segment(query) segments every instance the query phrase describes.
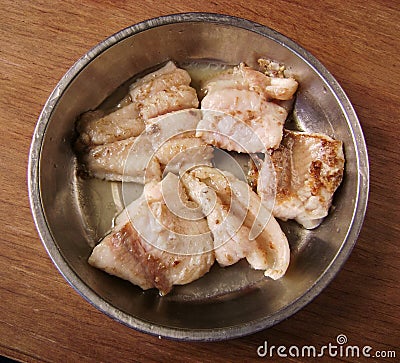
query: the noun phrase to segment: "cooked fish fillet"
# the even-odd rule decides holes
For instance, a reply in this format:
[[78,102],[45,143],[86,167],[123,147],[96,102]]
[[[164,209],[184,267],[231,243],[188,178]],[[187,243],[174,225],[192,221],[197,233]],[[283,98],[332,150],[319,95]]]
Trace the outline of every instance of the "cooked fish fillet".
[[88,260],[89,264],[110,274],[129,281],[145,290],[154,287],[154,282],[157,272],[157,266],[154,259],[149,259],[148,266],[143,263],[147,260],[147,250],[142,246],[142,242],[138,234],[129,222],[125,224],[116,226],[111,233],[104,237],[102,240],[94,249]]
[[229,212],[229,205],[224,204],[212,188],[211,188],[190,173],[184,173],[181,178],[191,199],[200,205],[205,216],[206,216],[208,225],[213,235],[213,243],[215,258],[221,266],[228,266],[237,262],[245,256],[250,243],[248,239],[248,230],[243,225],[244,214],[241,219],[238,215]]
[[177,174],[194,166],[203,165],[212,165],[213,153],[213,147],[209,146],[205,141],[195,137],[195,131],[202,114],[200,110],[189,109],[168,114],[163,117],[159,117],[157,121],[152,123],[149,129],[156,127],[159,131],[152,135],[153,145],[155,152],[155,156],[159,161],[163,169],[163,173],[173,172]]
[[131,103],[126,106],[111,113],[107,114],[103,110],[89,111],[81,115],[77,122],[76,127],[79,137],[77,142],[82,145],[99,145],[120,140],[139,135],[144,130],[145,126],[143,119],[139,115],[136,105]]
[[[287,106],[282,107],[275,102],[268,102],[272,99],[284,101],[291,99],[296,91],[298,84],[293,78],[280,78],[270,77],[243,64],[222,73],[207,81],[203,86],[203,90],[206,94],[201,103],[201,108],[204,114],[203,119],[200,123],[197,135],[213,145],[224,149],[247,153],[264,152],[268,149],[274,149],[278,147],[282,137],[283,126],[288,113]],[[214,112],[207,113],[204,111],[219,111],[219,114]],[[205,132],[201,130],[207,130],[216,132]]]
[[296,91],[298,86],[297,80],[290,78],[270,77],[241,63],[239,66],[222,73],[203,84],[202,88],[208,93],[218,90],[227,89],[237,89],[253,91],[261,95],[266,99],[287,100],[291,99]]
[[218,111],[203,110],[203,117],[200,121],[197,126],[196,136],[200,138],[209,144],[225,150],[246,153],[253,153],[265,151],[264,145],[260,138],[253,128],[244,122],[239,118],[234,117],[227,113]]
[[98,178],[113,181],[135,182],[143,184],[147,181],[154,180],[161,181],[162,173],[161,166],[154,154],[153,145],[150,138],[140,136],[101,145],[93,146],[80,155],[80,161],[84,164],[85,170],[89,175]]
[[[211,236],[205,219],[187,220],[178,217],[169,211],[165,203],[163,196],[162,184],[172,183],[175,187],[178,177],[170,173],[161,183],[151,182],[145,186],[144,193],[140,198],[129,205],[113,230],[94,249],[89,259],[90,264],[111,274],[120,277],[129,281],[145,290],[154,287],[158,289],[161,295],[165,295],[171,290],[172,286],[190,283],[207,273],[214,262],[213,247]],[[175,194],[173,198],[180,194],[185,193],[183,189],[166,188],[167,192]]]
[[148,96],[164,90],[183,85],[189,86],[191,82],[191,78],[188,72],[182,69],[176,67],[176,65],[171,61],[161,68],[139,79],[130,86],[129,93],[133,102],[137,101],[141,101],[147,98]]
[[245,257],[253,268],[263,270],[265,275],[275,279],[282,277],[285,273],[289,264],[290,252],[287,239],[276,220],[271,216],[271,211],[265,208],[257,194],[244,182],[238,179],[230,173],[209,167],[198,167],[183,175],[182,179],[190,197],[202,207],[210,229],[213,234],[216,260],[223,266],[230,265]]
[[148,120],[148,124],[146,126],[146,132],[153,134],[159,145],[163,144],[167,140],[171,138],[176,137],[184,133],[187,135],[193,136],[198,124],[202,117],[202,112],[197,109],[186,109],[173,112]]
[[247,208],[247,214],[243,224],[249,228],[250,238],[255,238],[256,246],[246,255],[246,259],[253,268],[264,270],[264,274],[274,279],[278,279],[285,274],[290,262],[290,250],[287,238],[280,226],[272,214],[271,205],[268,200],[261,199],[250,187],[247,183],[239,180],[229,173],[224,172],[232,186],[233,193],[243,208]]
[[170,112],[197,107],[198,105],[196,90],[186,85],[182,85],[178,86],[174,86],[150,95],[140,103],[140,110],[139,112],[141,116],[146,123],[150,119]]
[[168,62],[164,67],[152,73],[147,75],[133,84],[130,88],[130,93],[131,103],[107,115],[102,111],[90,111],[82,115],[77,122],[77,130],[79,134],[78,143],[84,145],[96,145],[108,143],[125,139],[130,137],[137,136],[144,130],[145,124],[149,119],[175,111],[185,109],[198,107],[198,101],[195,89],[189,86],[191,80],[189,75],[185,70],[177,68],[173,62]]
[[[276,174],[276,200],[273,212],[274,216],[284,220],[294,219],[308,229],[317,227],[327,215],[332,202],[333,194],[342,181],[345,161],[341,141],[337,141],[324,134],[314,133],[304,133],[285,130],[281,147],[272,153],[272,159]],[[269,194],[263,186],[268,185],[259,180],[268,176],[269,172],[262,168],[259,176],[258,191],[260,195],[264,193]]]
[[134,104],[136,104],[139,114],[145,122],[150,119],[167,113],[184,109],[197,108],[199,104],[195,88],[190,87],[191,78],[187,71],[176,67],[171,60],[165,66],[158,70],[147,75],[138,81],[131,85],[129,93]]
[[[287,111],[282,107],[273,102],[269,102],[260,94],[251,90],[231,88],[223,88],[210,91],[203,99],[201,103],[201,108],[205,116],[199,126],[199,131],[198,136],[209,138],[207,134],[201,133],[201,129],[214,130],[227,138],[223,142],[219,142],[218,136],[213,137],[217,141],[215,146],[224,147],[229,150],[241,152],[243,148],[236,145],[244,145],[244,149],[252,149],[246,152],[265,152],[265,150],[278,147],[282,137],[283,126],[287,116]],[[227,115],[227,117],[213,114],[208,115],[208,110],[213,111],[219,111]],[[242,123],[250,127],[250,135],[248,130],[241,136],[242,129],[245,127],[239,124]],[[258,137],[261,141],[254,144],[257,146],[251,146],[251,140]]]
[[164,174],[171,172],[177,174],[185,170],[187,170],[195,166],[206,165],[212,166],[213,152],[213,148],[204,141],[193,136],[188,136],[184,135],[184,136],[170,139],[162,145],[156,152],[156,156],[164,169]]
[[195,165],[211,165],[213,154],[213,148],[200,139],[194,137],[194,131],[201,117],[201,112],[195,109],[178,111],[153,119],[144,132],[139,137],[133,137],[123,140],[87,148],[80,154],[80,158],[89,174],[95,177],[108,180],[144,183],[150,180],[160,180],[163,172],[171,171],[177,173],[182,168],[188,168]]

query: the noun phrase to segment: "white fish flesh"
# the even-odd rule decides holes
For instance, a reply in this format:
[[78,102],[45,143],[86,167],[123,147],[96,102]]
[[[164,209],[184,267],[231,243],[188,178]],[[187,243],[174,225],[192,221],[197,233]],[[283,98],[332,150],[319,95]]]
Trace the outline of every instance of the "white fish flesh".
[[76,127],[79,137],[77,141],[79,149],[89,145],[99,145],[125,139],[130,137],[137,136],[144,130],[145,126],[144,122],[139,116],[135,104],[132,103],[124,107],[108,114],[101,110],[89,111],[81,115],[77,122]]
[[181,177],[190,197],[202,207],[214,239],[214,246],[216,259],[220,265],[225,266],[232,265],[244,257],[254,269],[264,270],[265,275],[275,279],[282,277],[288,268],[290,257],[290,252],[287,238],[276,221],[271,215],[271,211],[264,207],[259,197],[245,182],[241,181],[228,172],[209,167],[198,167]]
[[[341,141],[335,140],[324,134],[298,132],[285,130],[284,138],[280,147],[272,153],[271,158],[276,172],[276,199],[273,211],[274,216],[283,220],[294,219],[306,228],[311,229],[317,227],[328,214],[334,193],[342,181],[345,161]],[[261,180],[268,177],[270,167],[266,166],[260,170],[258,185],[258,191],[259,195],[270,194],[263,186],[268,185]]]
[[[232,88],[215,91],[208,93],[202,101],[201,106],[204,115],[206,111],[219,111],[219,114],[211,113],[212,117],[203,118],[202,123],[199,123],[199,129],[214,130],[229,139],[232,139],[232,143],[226,149],[241,152],[242,150],[236,146],[238,144],[250,149],[250,152],[264,152],[269,149],[278,147],[282,138],[283,126],[287,116],[287,111],[282,107],[275,103],[266,101],[263,97],[256,93],[248,90],[241,90]],[[236,129],[241,122],[250,127],[252,133],[250,136],[247,131],[242,138]],[[255,143],[256,149],[251,144],[250,139],[258,137],[260,141]]]
[[[201,108],[203,112],[203,119],[199,124],[198,136],[215,146],[234,151],[251,153],[258,152],[265,152],[269,149],[274,149],[278,147],[282,138],[283,126],[287,116],[287,110],[274,102],[270,102],[271,97],[266,84],[271,84],[270,77],[242,65],[207,81],[205,87],[206,95],[201,102]],[[291,93],[280,99],[289,99],[294,95]],[[209,132],[202,131],[207,129]],[[295,92],[297,86],[293,90]]]
[[162,171],[160,163],[154,156],[153,146],[149,138],[141,137],[132,137],[127,139],[101,145],[94,146],[86,150],[80,154],[80,160],[84,167],[84,171],[89,175],[101,179],[113,181],[135,182],[143,185],[146,181],[155,180],[160,181],[162,176]]
[[189,85],[191,81],[189,74],[184,70],[176,67],[173,62],[168,62],[165,66],[158,70],[145,76],[131,85],[129,93],[130,102],[123,107],[111,113],[107,114],[103,111],[90,111],[82,114],[77,123],[77,130],[79,134],[78,144],[83,145],[98,145],[121,140],[138,135],[144,130],[145,124],[149,119],[175,111],[191,108],[197,108],[199,103],[197,97],[196,90]]
[[268,100],[274,99],[279,100],[291,100],[298,87],[298,83],[294,78],[274,77],[267,76],[263,73],[241,63],[240,65],[220,74],[204,83],[202,86],[203,90],[207,93],[219,90],[234,89],[249,90],[258,93]]
[[[177,198],[179,194],[185,193],[183,189],[175,188],[178,182],[178,177],[169,173],[162,182],[151,182],[146,185],[142,197],[130,204],[117,220],[117,225],[94,249],[89,259],[90,264],[111,274],[127,280],[145,290],[152,288],[157,288],[162,296],[171,291],[173,285],[180,285],[189,283],[199,278],[209,271],[214,262],[213,246],[211,236],[205,219],[187,220],[178,217],[168,209],[163,196],[163,192],[173,193],[172,198]],[[167,187],[163,189],[162,185],[172,183],[172,187]]]
[[201,116],[201,110],[191,109],[169,113],[152,120],[141,135],[123,140],[87,148],[80,154],[80,159],[89,175],[102,179],[116,181],[135,182],[143,184],[150,180],[161,180],[162,173],[173,172],[178,173],[180,169],[186,169],[196,165],[210,165],[213,157],[213,148],[204,141],[193,136]]

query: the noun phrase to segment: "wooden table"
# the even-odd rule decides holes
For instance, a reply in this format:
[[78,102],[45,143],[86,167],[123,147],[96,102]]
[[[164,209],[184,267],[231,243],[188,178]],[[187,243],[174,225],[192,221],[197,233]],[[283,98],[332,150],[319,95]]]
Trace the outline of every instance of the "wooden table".
[[[265,342],[276,345],[314,345],[318,347],[335,342],[338,334],[345,334],[352,345],[370,345],[376,350],[396,350],[397,362],[400,355],[399,235],[400,201],[399,143],[400,74],[399,69],[400,5],[398,1],[347,1],[331,0],[318,3],[310,0],[264,2],[260,0],[205,2],[191,0],[167,2],[150,0],[145,2],[131,1],[0,1],[0,92],[1,198],[0,219],[4,229],[0,239],[0,354],[22,361],[85,362],[93,361],[116,362],[139,361],[249,361],[257,358],[257,347]],[[233,341],[210,343],[188,343],[165,340],[139,333],[116,322],[99,312],[82,298],[67,284],[51,262],[39,238],[32,220],[28,200],[26,176],[28,153],[32,134],[41,109],[54,86],[71,65],[90,48],[120,29],[151,17],[186,11],[208,11],[240,16],[269,26],[291,38],[314,54],[333,74],[345,89],[359,116],[368,143],[371,172],[370,197],[367,215],[357,245],[342,271],[321,295],[294,316],[270,329]],[[395,358],[376,360],[394,362]],[[285,361],[297,361],[294,357]]]

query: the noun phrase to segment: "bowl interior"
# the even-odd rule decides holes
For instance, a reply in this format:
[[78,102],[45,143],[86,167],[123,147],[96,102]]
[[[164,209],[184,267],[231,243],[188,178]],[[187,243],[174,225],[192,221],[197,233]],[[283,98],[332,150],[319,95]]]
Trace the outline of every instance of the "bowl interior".
[[[359,188],[358,154],[349,115],[352,111],[337,98],[335,85],[315,68],[313,59],[306,60],[301,52],[292,49],[292,43],[285,38],[265,28],[250,27],[248,23],[234,24],[230,21],[196,21],[164,22],[128,29],[112,37],[88,53],[85,66],[75,65],[71,82],[61,86],[61,94],[50,113],[43,138],[38,165],[41,207],[52,239],[43,241],[59,269],[81,294],[105,312],[129,325],[148,332],[177,338],[192,339],[217,339],[243,335],[275,323],[301,307],[298,302],[301,297],[308,296],[301,304],[308,302],[318,291],[313,289],[331,269],[346,244],[355,243],[347,240],[358,198]],[[74,135],[74,122],[81,113],[97,107],[120,86],[137,74],[171,59],[181,64],[193,61],[205,61],[222,62],[233,65],[242,62],[254,67],[259,57],[270,58],[286,64],[300,84],[294,106],[294,117],[299,127],[306,131],[323,132],[344,142],[346,161],[344,181],[335,196],[332,211],[319,228],[312,231],[306,231],[293,222],[281,223],[291,245],[291,262],[287,274],[277,282],[263,277],[262,273],[251,269],[245,262],[223,269],[215,265],[210,273],[192,284],[174,288],[171,294],[161,298],[154,290],[144,292],[139,288],[91,267],[87,262],[93,246],[111,226],[112,219],[120,205],[121,186],[117,183],[83,179],[76,175],[77,163],[70,143]],[[132,194],[140,192],[133,186]],[[56,262],[62,259],[62,266]]]

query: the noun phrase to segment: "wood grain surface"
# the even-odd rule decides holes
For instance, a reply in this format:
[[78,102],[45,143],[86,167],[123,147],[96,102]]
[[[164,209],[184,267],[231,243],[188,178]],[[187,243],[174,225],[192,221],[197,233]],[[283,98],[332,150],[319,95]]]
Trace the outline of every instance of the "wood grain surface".
[[[396,1],[342,1],[336,0],[320,1],[305,0],[265,2],[260,0],[182,1],[14,1],[0,0],[0,123],[1,197],[0,220],[5,229],[0,235],[0,355],[27,362],[170,362],[218,362],[259,360],[256,350],[266,340],[273,345],[314,345],[318,347],[335,341],[338,334],[346,334],[350,343],[361,346],[370,345],[376,350],[396,350],[397,358],[368,359],[364,361],[393,362],[400,360],[399,225],[400,216],[399,121],[400,97],[400,3]],[[225,342],[209,343],[187,343],[161,339],[137,332],[112,320],[95,309],[71,288],[58,272],[48,256],[37,234],[29,207],[26,176],[29,147],[36,121],[47,98],[58,81],[74,62],[96,44],[120,29],[155,16],[188,11],[206,11],[240,16],[271,27],[296,41],[320,60],[338,80],[354,105],[365,133],[370,159],[370,198],[365,222],[356,246],[344,267],[334,280],[313,302],[289,319],[271,328],[250,336]],[[362,359],[338,357],[338,361],[363,361]],[[287,358],[283,361],[308,361],[307,358]],[[320,361],[334,360],[326,357]]]

